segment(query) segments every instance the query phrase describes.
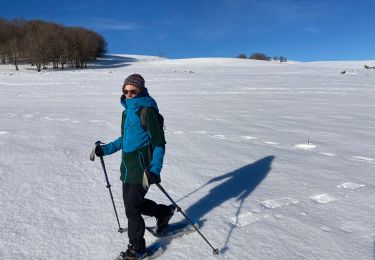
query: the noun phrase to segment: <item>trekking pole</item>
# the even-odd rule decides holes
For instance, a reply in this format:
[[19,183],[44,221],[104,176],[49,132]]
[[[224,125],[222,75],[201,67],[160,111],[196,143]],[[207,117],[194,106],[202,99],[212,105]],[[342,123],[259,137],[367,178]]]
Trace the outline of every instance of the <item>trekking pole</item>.
[[184,212],[174,201],[165,190],[159,183],[156,183],[157,187],[162,191],[173,204],[176,208],[176,210],[182,214],[190,223],[200,235],[205,241],[213,250],[213,254],[219,255],[219,251],[217,247],[216,250],[206,238],[194,224],[190,219]]
[[[117,221],[119,227],[118,232],[120,233],[124,233],[122,232],[127,231],[123,228],[121,228],[117,212],[113,197],[111,189],[111,185],[110,185],[106,170],[104,161],[103,156],[100,156],[100,158],[102,166],[105,176],[107,184],[107,186],[106,186],[109,190],[110,195],[111,199],[114,209]],[[96,146],[101,144],[101,142],[99,141],[97,141],[93,150],[91,153],[90,158],[91,162],[95,160],[95,150]]]
[[106,170],[103,157],[101,155],[100,158],[101,162],[106,179],[107,185],[106,187],[110,190],[109,191],[111,198],[115,213],[117,221],[119,227],[118,232],[121,233],[122,233],[126,230],[122,228],[121,228],[117,212],[113,197],[111,189],[111,185],[110,185],[106,171]]

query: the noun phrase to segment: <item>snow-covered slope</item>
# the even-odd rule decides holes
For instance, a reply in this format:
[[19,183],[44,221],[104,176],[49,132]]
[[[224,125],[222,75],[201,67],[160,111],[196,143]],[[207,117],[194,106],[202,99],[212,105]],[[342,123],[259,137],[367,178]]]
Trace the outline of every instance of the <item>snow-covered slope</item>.
[[[118,234],[116,221],[100,163],[89,161],[89,153],[96,139],[108,142],[120,135],[121,106],[119,100],[123,79],[131,73],[140,73],[144,76],[151,95],[155,97],[166,122],[167,151],[162,176],[162,185],[186,212],[192,218],[200,221],[202,231],[213,245],[221,250],[220,256],[213,256],[210,247],[195,233],[173,239],[156,239],[146,231],[147,244],[158,240],[165,249],[162,259],[374,259],[375,217],[375,70],[365,70],[362,65],[375,66],[375,61],[353,62],[278,63],[224,58],[184,59],[172,60],[141,56],[111,55],[86,70],[45,71],[39,74],[32,67],[24,66],[17,73],[12,66],[0,65],[0,259],[113,259],[127,244],[126,234]],[[105,159],[122,226],[126,227],[119,177],[119,153]],[[166,197],[154,186],[147,196],[162,203],[169,203]],[[146,223],[151,226],[155,220],[146,217]],[[182,216],[176,213],[175,222],[182,220]]]

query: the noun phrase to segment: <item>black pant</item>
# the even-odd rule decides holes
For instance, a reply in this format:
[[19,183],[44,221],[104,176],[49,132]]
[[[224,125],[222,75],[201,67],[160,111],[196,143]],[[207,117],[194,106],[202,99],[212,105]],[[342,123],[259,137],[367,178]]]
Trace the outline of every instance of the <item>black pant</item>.
[[162,204],[158,204],[151,200],[145,198],[147,191],[143,188],[142,184],[135,184],[123,183],[122,187],[123,191],[123,197],[125,208],[126,215],[128,220],[128,233],[129,243],[135,247],[136,252],[142,252],[146,251],[146,247],[144,238],[145,228],[145,224],[144,220],[141,215],[156,217],[157,219],[161,218],[170,214],[170,208],[167,206]]

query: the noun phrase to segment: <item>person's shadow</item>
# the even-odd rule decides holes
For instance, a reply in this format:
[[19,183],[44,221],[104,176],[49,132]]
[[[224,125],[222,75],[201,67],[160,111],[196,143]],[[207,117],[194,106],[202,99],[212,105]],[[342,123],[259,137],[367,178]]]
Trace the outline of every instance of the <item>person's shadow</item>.
[[[194,191],[186,195],[182,198],[180,200],[185,198],[208,185],[217,182],[224,180],[225,181],[212,188],[207,195],[199,200],[184,211],[190,219],[194,220],[198,223],[200,228],[203,226],[204,222],[203,217],[212,210],[218,207],[226,201],[232,198],[237,198],[237,201],[240,202],[236,215],[239,216],[241,208],[245,200],[265,178],[271,169],[271,164],[275,157],[273,156],[267,156],[253,163],[218,177],[212,179]],[[228,250],[227,245],[234,227],[232,226],[224,246],[221,252]],[[163,245],[167,247],[167,244]]]

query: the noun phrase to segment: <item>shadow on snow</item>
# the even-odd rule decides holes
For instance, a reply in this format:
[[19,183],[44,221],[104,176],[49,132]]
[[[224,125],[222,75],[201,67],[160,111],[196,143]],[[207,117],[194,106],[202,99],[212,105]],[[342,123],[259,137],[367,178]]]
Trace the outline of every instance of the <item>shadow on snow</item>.
[[112,55],[106,55],[100,58],[99,58],[94,62],[90,62],[88,65],[88,69],[106,69],[119,68],[127,66],[128,66],[132,63],[140,61],[139,60],[135,58],[127,57]]
[[[273,156],[267,156],[253,163],[218,177],[212,179],[194,191],[179,200],[183,199],[194,193],[208,185],[216,182],[223,181],[223,182],[209,190],[208,194],[185,210],[183,210],[189,218],[196,220],[201,228],[204,224],[205,220],[203,218],[205,215],[228,200],[234,198],[240,203],[236,215],[238,218],[243,204],[245,200],[265,178],[271,169],[271,164],[275,157]],[[228,248],[228,243],[235,226],[233,225],[229,233],[224,246],[220,251],[225,252]],[[159,241],[166,248],[173,238],[166,238]],[[208,241],[212,235],[213,234],[207,234]]]
[[[76,72],[77,71],[91,70],[100,69],[112,69],[124,67],[129,66],[133,63],[140,61],[139,59],[128,57],[113,55],[106,55],[102,57],[101,57],[94,61],[88,62],[87,66],[88,67],[83,69],[81,68],[76,68],[74,67],[72,68],[65,65],[64,69],[60,68],[54,69],[50,67],[43,68],[40,73],[49,72],[70,71]],[[28,70],[36,70],[35,64],[30,67],[26,68],[23,69]]]

